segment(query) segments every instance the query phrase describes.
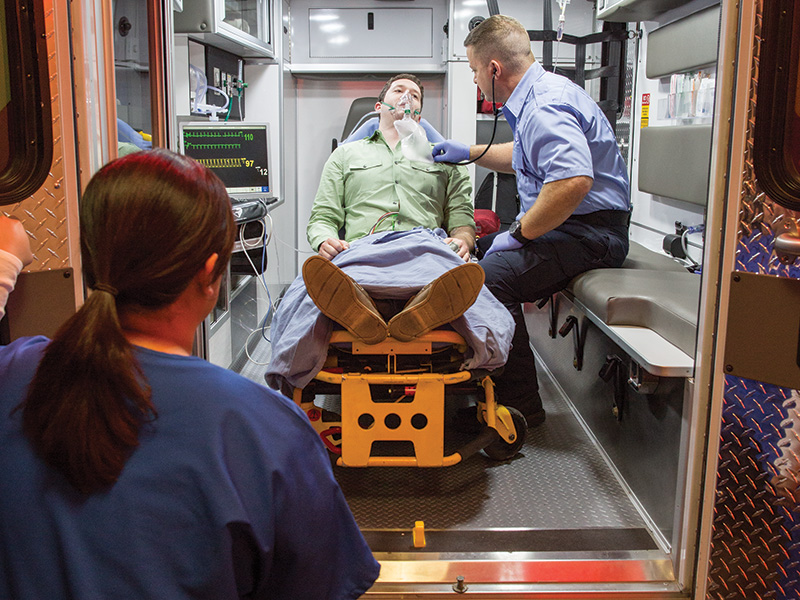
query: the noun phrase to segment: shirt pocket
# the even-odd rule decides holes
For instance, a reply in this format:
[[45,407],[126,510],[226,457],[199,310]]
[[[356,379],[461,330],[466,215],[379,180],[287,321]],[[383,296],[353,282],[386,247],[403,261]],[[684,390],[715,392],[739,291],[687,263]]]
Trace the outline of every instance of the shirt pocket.
[[441,202],[444,198],[447,189],[448,175],[443,166],[438,164],[431,164],[416,162],[411,162],[410,164],[414,177],[414,181],[409,183],[411,187],[428,197],[436,203]]
[[356,200],[363,194],[368,194],[376,190],[381,189],[387,185],[385,172],[381,158],[361,158],[351,162],[348,166],[343,177],[343,181],[346,191],[345,197],[351,200]]
[[382,164],[382,160],[378,159],[368,159],[363,159],[355,160],[350,163],[348,167],[348,173],[355,172],[359,172],[380,167]]
[[443,169],[442,165],[436,163],[432,164],[419,162],[410,162],[411,168],[417,171],[430,174],[439,175],[444,175]]

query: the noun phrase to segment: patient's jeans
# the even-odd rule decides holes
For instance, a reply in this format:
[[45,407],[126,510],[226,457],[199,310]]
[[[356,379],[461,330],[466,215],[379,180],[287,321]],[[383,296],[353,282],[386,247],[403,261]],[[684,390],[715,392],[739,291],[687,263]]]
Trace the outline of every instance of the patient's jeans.
[[[485,284],[498,300],[502,302],[515,318],[515,329],[510,354],[502,375],[495,379],[498,402],[518,409],[526,416],[541,409],[534,360],[521,303],[537,301],[565,288],[572,278],[583,272],[596,268],[621,266],[628,251],[628,226],[621,211],[603,211],[582,217],[572,217],[560,226],[517,250],[495,252],[479,262],[486,274]],[[484,250],[489,247],[492,235],[479,239],[479,247]]]

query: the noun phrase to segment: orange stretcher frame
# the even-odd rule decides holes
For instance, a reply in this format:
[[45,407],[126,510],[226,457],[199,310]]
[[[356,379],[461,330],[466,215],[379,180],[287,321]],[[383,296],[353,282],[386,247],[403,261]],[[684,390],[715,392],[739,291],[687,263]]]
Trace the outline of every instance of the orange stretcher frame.
[[[322,412],[312,401],[302,401],[303,388],[295,388],[293,399],[307,415],[329,449],[336,452],[332,434],[340,433],[341,456],[335,461],[338,466],[359,467],[440,467],[456,465],[465,457],[499,440],[513,445],[525,431],[518,431],[509,410],[495,402],[493,382],[488,375],[482,377],[479,384],[484,389],[484,399],[478,402],[476,418],[487,426],[477,441],[449,455],[444,455],[444,407],[446,386],[468,381],[474,377],[470,370],[451,373],[397,373],[397,355],[432,354],[436,344],[452,344],[462,353],[468,349],[464,339],[453,330],[435,330],[410,342],[401,342],[390,337],[377,344],[369,345],[359,341],[346,331],[333,331],[330,344],[350,344],[353,354],[386,355],[387,372],[336,372],[323,368],[314,379],[341,387],[341,422],[322,421]],[[415,454],[408,456],[371,456],[372,444],[377,441],[410,441],[413,445]],[[371,385],[403,385],[413,400],[402,402],[375,402],[370,389]]]

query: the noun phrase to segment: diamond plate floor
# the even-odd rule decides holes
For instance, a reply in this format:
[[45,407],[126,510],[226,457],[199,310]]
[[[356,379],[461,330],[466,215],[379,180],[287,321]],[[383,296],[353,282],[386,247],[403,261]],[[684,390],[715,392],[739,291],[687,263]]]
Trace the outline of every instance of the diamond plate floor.
[[644,523],[607,465],[580,426],[563,398],[551,387],[543,386],[542,395],[547,415],[546,424],[531,431],[522,451],[513,460],[497,463],[480,453],[453,467],[437,469],[351,469],[336,467],[335,473],[360,526],[365,529],[408,528],[417,520],[424,520],[427,528],[446,529],[528,528],[544,529],[627,528],[643,527]]
[[[480,453],[453,467],[434,469],[395,468],[351,469],[335,467],[335,473],[361,529],[409,529],[419,519],[430,529],[474,530],[498,528],[522,528],[560,530],[598,528],[635,529],[645,528],[645,523],[607,464],[572,412],[566,399],[542,370],[539,374],[542,398],[547,414],[546,424],[530,431],[522,451],[515,459],[501,463],[494,462]],[[263,384],[264,367],[249,362],[240,370],[243,375]],[[269,348],[265,341],[250,354],[259,364],[268,362]],[[460,442],[456,434],[447,434],[447,445]]]

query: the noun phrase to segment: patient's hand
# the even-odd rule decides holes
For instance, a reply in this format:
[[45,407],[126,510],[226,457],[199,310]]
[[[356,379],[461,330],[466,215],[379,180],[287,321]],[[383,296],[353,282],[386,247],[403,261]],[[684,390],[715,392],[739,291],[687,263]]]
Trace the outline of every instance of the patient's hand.
[[319,255],[329,260],[331,260],[342,251],[346,250],[350,247],[348,242],[340,239],[328,238],[320,246],[318,251]]
[[25,267],[33,261],[33,256],[30,245],[30,240],[22,224],[19,220],[0,215],[0,249],[4,250],[18,257]]
[[444,239],[444,242],[452,246],[457,245],[459,250],[453,249],[465,262],[469,262],[470,258],[470,250],[466,242],[462,239],[458,237],[449,237]]

